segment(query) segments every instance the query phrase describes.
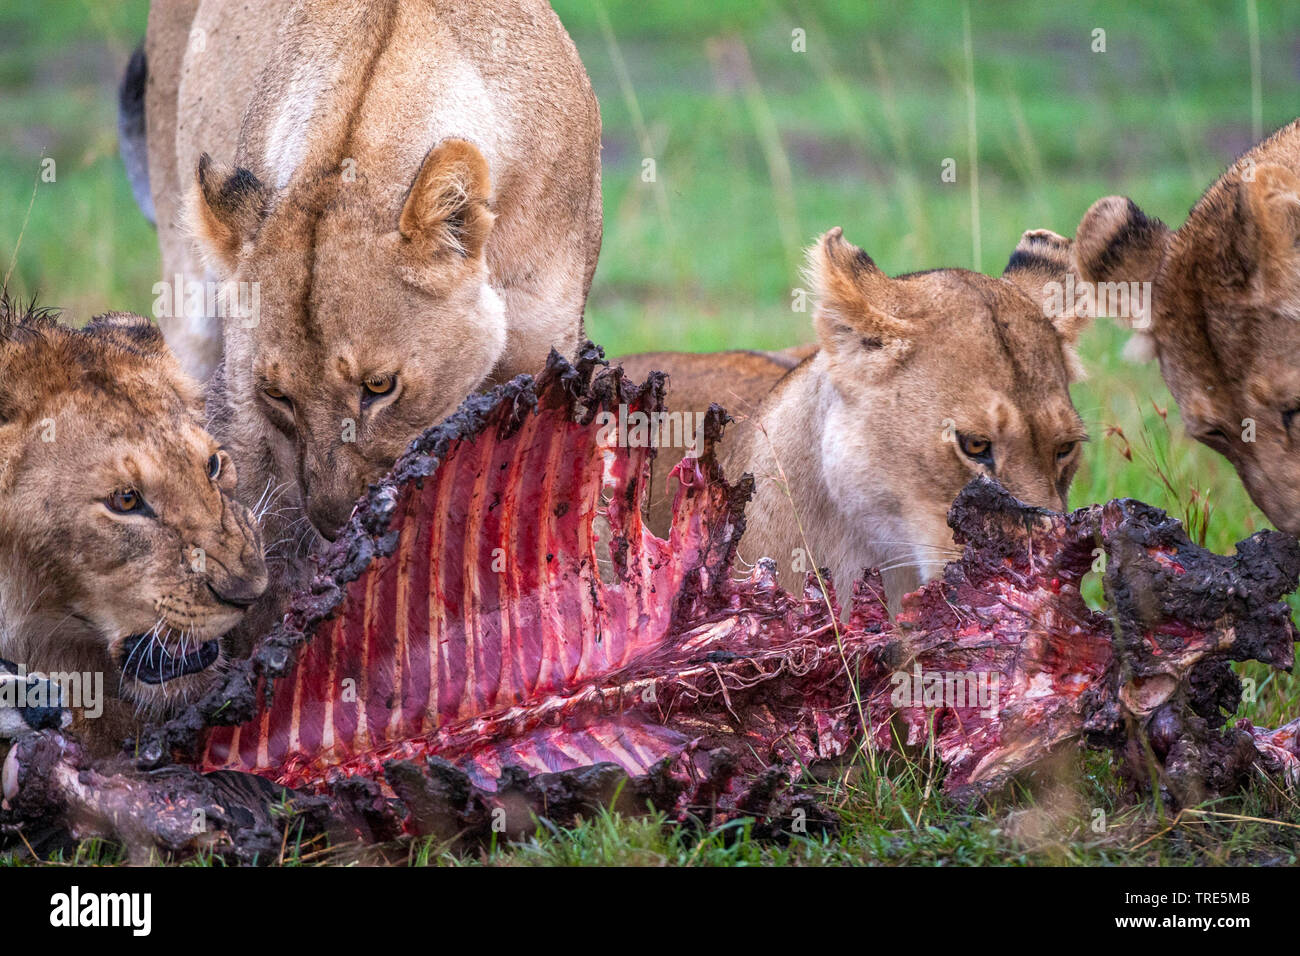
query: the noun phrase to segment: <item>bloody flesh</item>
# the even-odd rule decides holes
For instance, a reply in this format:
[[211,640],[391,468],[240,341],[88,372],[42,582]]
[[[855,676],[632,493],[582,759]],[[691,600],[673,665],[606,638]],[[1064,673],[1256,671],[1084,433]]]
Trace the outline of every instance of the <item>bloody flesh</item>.
[[[1135,785],[1157,783],[1175,803],[1232,789],[1256,763],[1295,783],[1296,733],[1224,725],[1241,692],[1228,661],[1253,659],[1289,669],[1295,632],[1280,597],[1297,585],[1300,545],[1286,535],[1262,531],[1225,558],[1198,548],[1165,513],[1134,501],[1116,501],[1063,515],[1026,507],[987,479],[971,483],[954,505],[949,518],[964,553],[889,619],[877,574],[864,572],[843,615],[830,583],[812,574],[792,594],[779,586],[769,561],[738,577],[733,565],[751,482],[726,483],[712,455],[726,416],[711,408],[699,457],[685,457],[670,539],[651,536],[640,520],[652,448],[608,446],[603,415],[651,413],[660,408],[662,379],[633,388],[589,346],[574,366],[554,356],[536,384],[524,378],[467,401],[455,416],[424,434],[366,498],[280,626],[208,696],[140,742],[136,764],[113,774],[148,794],[151,769],[171,765],[168,787],[193,775],[192,800],[214,800],[204,781],[252,775],[317,797],[312,807],[371,840],[406,832],[448,834],[482,831],[487,812],[509,806],[521,833],[534,815],[580,810],[622,794],[678,813],[780,815],[805,798],[788,787],[814,765],[858,753],[917,748],[933,737],[947,792],[960,800],[990,792],[1077,742],[1114,751]],[[75,749],[28,746],[11,780],[68,779],[59,766],[78,763]],[[76,805],[75,819],[106,819],[93,790],[58,793],[32,785],[35,803]],[[1108,610],[1092,611],[1079,594],[1083,576],[1102,563]],[[223,774],[207,778],[175,763]]]
[[[919,744],[933,731],[951,792],[993,787],[1085,731],[1093,742],[1127,740],[1159,711],[1170,747],[1187,734],[1190,716],[1222,725],[1216,709],[1186,689],[1194,665],[1213,678],[1196,692],[1232,704],[1232,674],[1214,672],[1211,662],[1254,658],[1289,668],[1294,632],[1280,595],[1294,586],[1300,563],[1296,542],[1275,532],[1256,535],[1229,559],[1196,548],[1164,512],[1127,500],[1063,515],[1027,508],[988,482],[974,482],[955,503],[950,521],[965,552],[939,579],[907,598],[892,628],[874,575],[858,581],[849,618],[841,625],[834,591],[811,577],[793,597],[780,589],[766,565],[739,579],[731,577],[749,479],[730,487],[712,459],[723,413],[712,410],[701,455],[677,465],[683,481],[668,542],[652,536],[640,522],[651,448],[602,445],[601,412],[633,416],[660,408],[659,379],[633,388],[589,350],[576,368],[555,358],[535,388],[518,383],[424,436],[362,505],[350,529],[327,555],[315,592],[295,604],[279,641],[303,648],[249,721],[207,734],[200,766],[258,773],[286,786],[311,789],[344,775],[382,779],[386,762],[438,756],[456,765],[489,791],[506,765],[536,774],[611,762],[637,777],[665,758],[677,760],[702,746],[730,746],[755,758],[753,770],[781,763],[790,772],[851,749],[865,717],[876,749]],[[996,704],[939,700],[898,706],[899,673],[927,682],[953,675],[996,678]],[[1093,612],[1080,597],[1081,580],[1102,555],[1113,613]]]

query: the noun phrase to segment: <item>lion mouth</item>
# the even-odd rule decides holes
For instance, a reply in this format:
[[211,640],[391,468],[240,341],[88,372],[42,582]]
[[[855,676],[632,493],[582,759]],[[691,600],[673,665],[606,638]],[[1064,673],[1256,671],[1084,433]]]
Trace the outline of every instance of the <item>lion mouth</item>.
[[213,665],[220,656],[220,642],[215,639],[204,642],[188,654],[178,656],[166,648],[153,631],[129,636],[123,643],[121,654],[123,672],[138,681],[148,684],[160,684],[177,678],[202,672]]

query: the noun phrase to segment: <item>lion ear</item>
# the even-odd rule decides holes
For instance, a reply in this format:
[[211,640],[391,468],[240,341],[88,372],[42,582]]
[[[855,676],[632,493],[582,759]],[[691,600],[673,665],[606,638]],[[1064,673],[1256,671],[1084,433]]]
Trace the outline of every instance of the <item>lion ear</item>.
[[197,164],[195,186],[189,206],[188,218],[191,231],[197,239],[201,252],[219,269],[230,273],[236,267],[243,245],[254,237],[269,207],[272,192],[249,170],[215,163],[207,153],[202,153]]
[[1073,302],[1066,302],[1063,291],[1072,267],[1072,241],[1047,229],[1035,229],[1023,233],[1004,270],[1003,277],[1017,286],[1044,310],[1044,314],[1051,322],[1066,343],[1074,344],[1093,316],[1075,311]]
[[448,139],[435,146],[425,158],[405,201],[399,218],[398,229],[405,240],[427,247],[430,255],[453,252],[469,259],[479,259],[482,255],[495,218],[491,208],[491,182],[487,161],[474,145],[464,140]]
[[1090,313],[1076,309],[1075,297],[1068,292],[1072,285],[1069,279],[1073,266],[1073,243],[1069,239],[1049,230],[1040,229],[1024,231],[1001,276],[1015,285],[1029,297],[1051,323],[1059,337],[1065,365],[1072,382],[1085,378],[1085,371],[1076,348],[1079,337],[1093,317]]
[[908,322],[894,314],[896,298],[895,281],[878,268],[869,255],[843,238],[842,229],[837,227],[824,234],[808,251],[805,274],[817,300],[814,316],[814,326],[822,346],[832,355],[863,348],[872,352],[888,349],[895,352],[911,339],[911,328]]
[[1147,217],[1132,200],[1117,196],[1111,196],[1096,201],[1085,214],[1078,227],[1073,244],[1072,263],[1078,277],[1088,283],[1115,282],[1152,282],[1164,259],[1172,234],[1168,227],[1159,220]]
[[1272,297],[1292,291],[1298,284],[1295,276],[1300,263],[1300,178],[1288,168],[1274,164],[1260,164],[1249,181],[1243,179],[1242,186],[1246,193],[1249,213],[1256,227],[1256,247],[1253,251],[1264,290]]
[[204,413],[204,400],[200,387],[182,368],[167,343],[159,326],[146,316],[133,313],[115,311],[96,316],[76,334],[91,336],[114,345],[144,359],[155,368],[161,371],[173,387],[176,393],[190,408],[192,414],[201,419]]
[[171,355],[160,328],[147,317],[133,313],[116,311],[95,316],[82,330],[84,334],[106,338],[135,352]]

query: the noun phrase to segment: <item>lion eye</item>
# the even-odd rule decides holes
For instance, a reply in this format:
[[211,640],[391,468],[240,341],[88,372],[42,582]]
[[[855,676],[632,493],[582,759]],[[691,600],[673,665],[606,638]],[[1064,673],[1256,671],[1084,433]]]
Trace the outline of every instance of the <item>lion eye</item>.
[[129,489],[116,490],[105,502],[108,508],[112,511],[119,514],[149,514],[149,509],[142,496],[134,489]]
[[991,442],[986,439],[969,435],[959,434],[959,447],[966,456],[982,464],[991,465],[993,461]]
[[371,397],[381,397],[391,393],[395,387],[397,377],[393,375],[377,375],[366,378],[363,383],[367,395]]
[[396,387],[396,375],[389,374],[385,375],[373,375],[366,378],[363,382],[363,389],[361,399],[362,408],[366,408],[379,399],[392,395]]
[[1058,461],[1064,460],[1072,453],[1077,446],[1078,441],[1069,441],[1061,444],[1058,448],[1056,455]]
[[281,390],[271,385],[266,385],[261,389],[267,397],[279,402],[289,402],[288,396]]
[[221,457],[217,454],[212,454],[208,460],[207,466],[208,476],[211,481],[216,481],[220,476],[222,468],[221,463]]

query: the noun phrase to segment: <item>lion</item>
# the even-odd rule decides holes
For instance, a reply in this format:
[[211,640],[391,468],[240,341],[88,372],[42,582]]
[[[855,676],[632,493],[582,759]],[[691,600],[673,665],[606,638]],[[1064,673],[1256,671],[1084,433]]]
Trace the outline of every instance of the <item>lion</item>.
[[[978,474],[994,477],[1025,503],[1062,511],[1088,433],[1070,398],[1069,385],[1082,374],[1074,346],[1088,319],[1070,311],[1049,319],[1043,310],[1044,288],[1068,274],[1070,241],[1045,230],[1026,231],[999,279],[960,269],[939,269],[891,278],[836,228],[826,233],[808,252],[818,347],[781,353],[737,352],[708,355],[656,353],[617,360],[634,380],[656,369],[669,373],[668,409],[697,417],[715,401],[736,418],[724,435],[718,458],[730,479],[749,472],[757,479],[739,552],[750,563],[766,556],[774,559],[788,586],[816,567],[825,567],[843,591],[869,567],[880,567],[892,609],[957,554],[945,515],[960,489]],[[677,482],[655,477],[648,517],[652,531],[666,534]]]
[[268,581],[259,530],[249,511],[235,500],[236,472],[230,457],[203,428],[203,401],[198,385],[184,374],[149,318],[109,312],[79,330],[63,326],[49,310],[18,310],[0,296],[0,658],[17,663],[28,674],[55,677],[63,690],[82,697],[80,730],[96,750],[112,751],[145,719],[158,719],[213,687],[228,656],[222,640],[264,593]]
[[[228,0],[153,4],[143,54],[131,62],[122,101],[127,111],[143,103],[149,193],[155,209],[166,277],[219,294],[190,297],[166,286],[158,321],[189,370],[207,381],[214,428],[240,468],[240,499],[251,504],[269,492],[275,504],[263,529],[272,547],[273,596],[305,583],[308,553],[337,536],[367,486],[382,476],[414,437],[479,388],[542,368],[551,348],[571,355],[583,337],[583,312],[601,244],[600,113],[589,80],[567,33],[544,0],[268,0],[253,7]],[[275,620],[280,598],[271,598],[260,624]]]
[[1278,529],[1300,535],[1300,457],[1294,452],[1300,440],[1300,285],[1300,120],[1295,120],[1244,154],[1202,196],[1177,230],[1147,215],[1131,200],[1116,195],[1098,200],[1085,214],[1075,235],[1073,269],[1084,285],[1145,288],[1144,312],[1127,316],[1152,348],[1189,435],[1228,458],[1252,499]]
[[201,3],[155,4],[134,85],[144,85],[149,179],[167,279],[208,280],[233,292],[221,323],[209,315],[160,315],[167,338],[189,369],[203,380],[225,360],[214,389],[216,404],[230,406],[232,452],[241,465],[272,459],[277,479],[292,481],[317,531],[335,534],[358,497],[420,429],[440,419],[478,386],[540,369],[552,347],[570,353],[582,338],[582,315],[601,240],[600,111],[574,46],[548,5],[538,0],[477,2],[272,0],[257,7],[260,29],[245,23],[244,5],[206,0]]

